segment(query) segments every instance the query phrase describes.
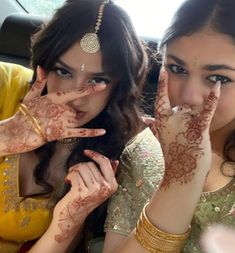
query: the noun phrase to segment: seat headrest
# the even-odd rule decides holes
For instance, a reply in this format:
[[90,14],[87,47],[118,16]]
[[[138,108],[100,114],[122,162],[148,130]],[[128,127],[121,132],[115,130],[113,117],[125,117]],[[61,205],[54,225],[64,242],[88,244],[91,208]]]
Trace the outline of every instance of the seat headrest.
[[30,53],[31,37],[34,32],[40,27],[43,22],[43,18],[42,17],[29,14],[16,13],[8,15],[1,26],[0,33],[0,55],[8,57],[13,57],[26,59],[30,59]]

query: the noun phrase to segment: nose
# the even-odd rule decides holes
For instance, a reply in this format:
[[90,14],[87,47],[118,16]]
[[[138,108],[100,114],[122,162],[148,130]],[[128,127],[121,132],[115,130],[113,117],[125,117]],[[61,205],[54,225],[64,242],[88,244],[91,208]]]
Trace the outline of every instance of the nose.
[[77,88],[82,88],[86,86],[86,83],[83,77],[82,76],[80,77],[81,76],[77,77],[74,83],[74,87]]
[[204,90],[200,81],[197,77],[196,79],[190,78],[192,79],[188,79],[182,84],[180,94],[180,99],[181,105],[186,105],[184,104],[191,106],[199,106],[203,104],[204,100]]

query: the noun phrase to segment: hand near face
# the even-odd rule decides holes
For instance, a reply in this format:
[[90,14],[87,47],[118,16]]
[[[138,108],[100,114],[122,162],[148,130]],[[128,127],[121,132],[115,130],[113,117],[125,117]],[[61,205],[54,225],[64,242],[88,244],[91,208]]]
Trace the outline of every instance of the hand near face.
[[190,107],[190,105],[181,105],[171,108],[168,93],[168,76],[166,70],[162,68],[160,75],[160,79],[158,89],[158,94],[155,107],[155,119],[156,119],[150,128],[155,130],[155,134],[159,139],[163,150],[165,161],[165,165],[166,169],[162,185],[163,188],[168,188],[173,183],[185,184],[191,181],[194,175],[195,171],[198,167],[208,168],[209,170],[211,159],[211,152],[209,134],[209,126],[217,104],[220,93],[220,86],[218,83],[211,91],[207,99],[202,106],[196,106]]
[[24,99],[23,103],[32,117],[37,121],[44,136],[40,136],[32,126],[32,122],[28,116],[23,114],[22,111],[18,111],[11,122],[11,126],[7,131],[9,136],[14,136],[14,132],[18,132],[15,141],[7,147],[9,153],[13,148],[14,152],[23,152],[34,149],[44,144],[45,140],[50,142],[56,140],[69,137],[92,137],[105,134],[105,130],[101,129],[91,129],[77,128],[79,120],[76,117],[76,113],[72,108],[67,105],[67,103],[78,98],[86,96],[90,94],[104,90],[106,86],[104,85],[87,85],[86,87],[78,89],[68,90],[61,92],[60,91],[42,96],[40,96],[46,84],[46,79],[42,69],[38,66],[37,71],[37,79]]
[[66,179],[71,184],[71,188],[64,198],[59,201],[54,210],[53,223],[56,223],[59,229],[59,233],[55,237],[55,241],[61,242],[65,240],[79,229],[81,225],[85,220],[89,213],[90,213],[97,207],[114,193],[117,189],[117,183],[115,177],[115,172],[118,165],[118,161],[110,162],[110,160],[104,156],[96,152],[89,150],[85,150],[85,154],[97,163],[100,168],[100,172],[93,162],[80,163],[71,167]]

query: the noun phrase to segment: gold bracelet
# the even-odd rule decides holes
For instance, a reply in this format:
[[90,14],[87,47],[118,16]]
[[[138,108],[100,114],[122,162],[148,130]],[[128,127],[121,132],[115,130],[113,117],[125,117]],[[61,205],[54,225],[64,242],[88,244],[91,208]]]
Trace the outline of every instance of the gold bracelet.
[[32,126],[35,132],[42,138],[45,143],[47,142],[47,138],[45,134],[39,124],[36,118],[31,114],[29,110],[25,104],[21,103],[19,107],[19,109],[23,115],[30,119],[31,123],[32,121]]
[[148,202],[143,209],[143,210],[138,221],[135,234],[137,240],[148,252],[155,253],[180,253],[182,250],[184,246],[185,241],[189,235],[190,231],[190,229],[185,233],[180,235],[168,233],[160,230],[151,223],[148,218],[145,211],[148,204]]

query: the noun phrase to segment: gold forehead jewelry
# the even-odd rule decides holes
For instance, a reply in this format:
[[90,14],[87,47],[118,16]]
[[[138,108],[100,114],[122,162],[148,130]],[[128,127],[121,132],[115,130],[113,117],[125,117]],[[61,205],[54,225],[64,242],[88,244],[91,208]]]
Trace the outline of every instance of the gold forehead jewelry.
[[86,33],[82,38],[80,42],[81,47],[84,52],[92,54],[98,52],[100,48],[100,44],[98,36],[98,34],[97,34],[100,28],[103,16],[103,13],[105,5],[110,1],[108,0],[104,0],[102,4],[101,4],[99,8],[98,15],[95,26],[95,31],[92,33]]
[[79,141],[79,139],[77,138],[63,138],[65,139],[61,139],[57,141],[57,143],[63,145],[68,146],[72,146],[78,143]]

